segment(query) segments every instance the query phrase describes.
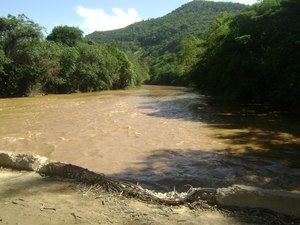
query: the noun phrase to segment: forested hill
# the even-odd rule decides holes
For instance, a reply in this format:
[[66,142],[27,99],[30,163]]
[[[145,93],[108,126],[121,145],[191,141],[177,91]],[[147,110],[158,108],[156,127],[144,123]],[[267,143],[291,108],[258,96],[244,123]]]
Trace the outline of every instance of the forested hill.
[[[191,67],[182,63],[177,63],[182,60],[178,59],[179,52],[188,45],[197,45],[198,41],[194,37],[200,37],[220,12],[237,12],[245,8],[245,5],[235,3],[215,2],[195,0],[184,5],[165,16],[156,19],[152,19],[136,23],[125,28],[111,31],[101,32],[95,32],[87,36],[86,38],[93,41],[101,43],[116,43],[120,45],[128,51],[132,52],[148,64],[152,83],[174,84],[183,82],[181,77],[186,67]],[[193,46],[189,46],[188,48],[193,48]],[[187,43],[183,42],[188,39]],[[189,61],[193,62],[193,58]],[[186,55],[184,53],[180,55]]]
[[205,29],[220,12],[234,12],[239,11],[244,8],[244,5],[231,3],[227,3],[204,1],[197,0],[199,1],[193,1],[184,5],[165,16],[156,19],[152,19],[136,23],[125,28],[111,31],[101,32],[94,32],[86,37],[92,40],[99,42],[134,42],[140,43],[144,47],[159,44],[163,41],[171,41],[169,40],[187,36],[191,34],[198,35],[202,34]]

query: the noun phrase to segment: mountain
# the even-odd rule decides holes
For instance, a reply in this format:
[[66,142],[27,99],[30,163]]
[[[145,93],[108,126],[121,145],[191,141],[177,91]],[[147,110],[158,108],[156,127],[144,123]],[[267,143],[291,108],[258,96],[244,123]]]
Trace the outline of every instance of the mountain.
[[225,12],[234,13],[238,12],[245,8],[245,5],[235,3],[217,2],[195,0],[182,6],[170,13],[162,17],[139,22],[131,25],[125,28],[111,31],[99,32],[95,32],[86,36],[87,39],[99,43],[112,43],[119,46],[131,54],[140,61],[145,62],[149,69],[151,83],[164,84],[182,84],[187,83],[182,76],[195,60],[197,56],[197,51],[187,52],[185,51],[195,49],[201,43],[200,39],[206,29],[212,22],[218,14]]

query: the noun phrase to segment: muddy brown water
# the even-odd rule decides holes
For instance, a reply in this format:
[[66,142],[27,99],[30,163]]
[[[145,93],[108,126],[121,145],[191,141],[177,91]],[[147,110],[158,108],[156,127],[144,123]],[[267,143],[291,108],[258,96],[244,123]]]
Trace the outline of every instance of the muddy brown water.
[[54,160],[66,162],[81,166],[112,176],[139,183],[144,187],[164,191],[171,191],[174,187],[179,191],[187,190],[190,186],[197,187],[222,187],[234,184],[243,184],[295,191],[300,192],[300,125],[298,119],[284,118],[278,113],[265,110],[261,107],[255,106],[245,109],[226,109],[209,104],[206,98],[188,89],[184,88],[157,86],[143,86],[136,89],[79,94],[61,95],[53,95],[25,98],[0,99],[0,150],[19,152],[32,153],[48,157]]

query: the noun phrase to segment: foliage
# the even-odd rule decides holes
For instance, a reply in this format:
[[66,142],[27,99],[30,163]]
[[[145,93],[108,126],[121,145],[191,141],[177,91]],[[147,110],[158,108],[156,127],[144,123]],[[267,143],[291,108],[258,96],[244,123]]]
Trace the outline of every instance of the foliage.
[[150,83],[154,84],[175,85],[190,85],[190,78],[191,77],[187,76],[192,68],[197,62],[199,55],[203,50],[201,46],[204,40],[198,38],[194,36],[189,36],[184,39],[177,45],[174,53],[165,54],[157,58],[153,59],[153,63],[151,67],[151,74],[152,74],[151,78]]
[[[139,22],[122,29],[112,31],[100,32],[95,32],[87,36],[87,39],[100,43],[114,43],[121,47],[126,51],[139,57],[139,61],[148,64],[149,68],[150,78],[149,83],[162,84],[183,85],[188,83],[188,78],[183,75],[187,67],[186,62],[194,62],[198,50],[187,51],[183,45],[184,42],[192,42],[195,37],[201,36],[206,28],[220,12],[238,12],[246,6],[239,4],[203,1],[199,0],[195,0],[184,5],[163,17]],[[185,60],[179,59],[177,55],[186,56]],[[197,43],[189,43],[190,46],[196,46]],[[194,42],[198,42],[200,40],[194,40]]]
[[57,26],[53,28],[52,32],[48,35],[47,40],[57,42],[68,45],[69,46],[75,46],[77,42],[82,41],[83,36],[83,32],[77,27],[63,26]]
[[9,16],[6,18],[0,18],[0,97],[21,96],[28,95],[32,92],[55,93],[69,93],[79,91],[83,92],[110,89],[124,88],[129,86],[141,84],[144,78],[135,72],[139,66],[132,63],[124,52],[115,47],[97,44],[87,43],[82,40],[82,32],[76,28],[65,27],[56,27],[50,36],[49,41],[42,39],[42,34],[39,26],[24,16],[13,17]]
[[296,0],[266,0],[247,8],[243,5],[231,3],[219,3],[194,0],[169,14],[164,17],[140,22],[119,30],[104,32],[96,32],[90,35],[86,39],[82,39],[82,32],[77,28],[64,26],[55,28],[45,41],[40,27],[23,15],[17,17],[11,16],[0,18],[0,96],[21,96],[29,94],[37,88],[46,93],[67,93],[79,91],[93,91],[122,88],[141,84],[146,80],[153,84],[160,84],[183,85],[195,84],[203,91],[227,103],[265,103],[290,109],[300,108],[300,2]]
[[0,18],[0,48],[1,46],[0,55],[0,96],[11,96],[20,95],[26,92],[29,86],[34,82],[35,78],[34,73],[36,69],[27,64],[30,60],[27,53],[28,47],[35,44],[42,36],[41,32],[41,28],[36,24],[23,15],[16,17],[10,15],[6,18]]
[[41,28],[35,23],[30,20],[24,15],[20,15],[16,17],[14,16],[8,15],[7,19],[2,17],[0,19],[0,44],[6,55],[9,55],[13,57],[14,52],[12,51],[20,44],[40,39],[42,37]]
[[300,34],[300,2],[297,0],[284,0],[280,1],[276,0],[271,1],[269,0],[253,6],[238,15],[234,15],[223,14],[217,18],[208,30],[205,36],[205,50],[202,54],[193,75],[193,79],[201,89],[225,102],[238,103],[266,103],[291,109],[294,109],[300,106],[300,44],[299,40]]

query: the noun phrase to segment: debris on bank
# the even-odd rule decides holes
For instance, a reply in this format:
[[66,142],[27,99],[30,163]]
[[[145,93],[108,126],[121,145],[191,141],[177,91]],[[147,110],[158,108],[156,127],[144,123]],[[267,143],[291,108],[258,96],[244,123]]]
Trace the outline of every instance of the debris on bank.
[[248,208],[259,208],[271,210],[280,213],[296,217],[300,217],[300,194],[283,191],[267,190],[259,188],[239,185],[235,185],[227,188],[221,188],[217,189],[211,188],[191,188],[188,192],[178,193],[175,191],[167,193],[161,193],[145,189],[138,185],[122,180],[107,177],[103,174],[94,172],[75,165],[52,161],[47,158],[25,154],[18,154],[10,152],[0,152],[0,167],[37,172],[42,176],[47,176],[65,178],[75,180],[79,182],[91,185],[98,185],[108,191],[117,192],[128,197],[134,197],[144,201],[170,205],[181,205],[196,202],[201,202],[205,205],[217,205],[222,207],[229,206]]

